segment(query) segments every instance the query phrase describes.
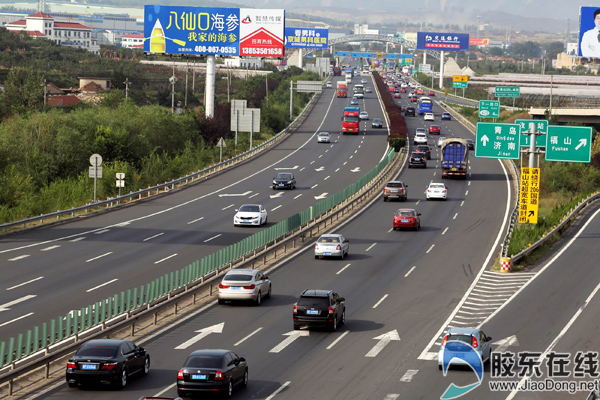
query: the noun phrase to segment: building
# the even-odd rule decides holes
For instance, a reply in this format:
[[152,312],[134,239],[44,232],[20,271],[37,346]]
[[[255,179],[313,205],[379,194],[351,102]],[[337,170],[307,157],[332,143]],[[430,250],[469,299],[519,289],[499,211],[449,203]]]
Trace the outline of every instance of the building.
[[99,46],[97,43],[96,37],[92,35],[92,29],[79,23],[55,21],[53,17],[44,13],[39,12],[34,14],[29,15],[23,19],[8,23],[4,26],[11,32],[25,32],[35,38],[42,38],[50,40],[61,46],[77,47],[85,49],[96,54],[99,54]]
[[138,48],[143,49],[144,45],[144,36],[143,34],[135,33],[131,33],[123,36],[122,35],[121,42],[121,46],[127,48]]
[[369,29],[367,24],[355,24],[353,33],[356,35],[361,34],[368,34],[379,35],[379,30],[371,29]]
[[225,67],[236,68],[262,69],[264,65],[263,60],[259,57],[247,57],[243,58],[235,56],[224,59],[224,63]]

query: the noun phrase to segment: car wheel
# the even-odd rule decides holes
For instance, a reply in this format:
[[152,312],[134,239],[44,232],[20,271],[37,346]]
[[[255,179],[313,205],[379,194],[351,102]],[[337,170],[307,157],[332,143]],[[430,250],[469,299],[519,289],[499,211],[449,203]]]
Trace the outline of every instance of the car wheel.
[[268,216],[267,218],[265,218],[264,224],[267,224],[268,220]]
[[74,382],[76,383],[68,382],[68,387],[71,388],[76,388],[78,387],[78,383]]
[[150,367],[150,357],[146,355],[143,372],[143,375],[148,375]]
[[346,324],[345,323],[345,308],[342,314],[342,317],[340,323],[342,325]]
[[431,199],[428,197],[426,197],[426,200],[429,201]]
[[384,202],[387,202],[388,200],[388,198],[387,197],[383,197]]
[[227,390],[224,393],[224,398],[231,398],[233,393],[233,384],[231,380],[230,380],[228,384]]
[[336,319],[334,315],[333,321],[331,327],[331,331],[334,332],[337,330],[337,317]]
[[179,397],[181,398],[184,397],[186,393],[181,391],[177,391],[178,398]]
[[419,223],[416,228],[417,231],[421,230],[420,229],[420,223]]
[[244,373],[244,377],[242,383],[242,387],[246,387],[248,383],[248,369],[246,369]]
[[317,255],[313,256],[316,258],[314,259],[319,259],[319,256]]
[[442,365],[438,365],[438,369],[441,370],[442,370]]
[[269,289],[267,294],[267,298],[271,298],[272,292],[272,285],[269,285]]
[[220,298],[218,300],[218,304],[222,305],[225,304],[225,300]]
[[261,303],[261,293],[259,289],[255,303],[258,307]]
[[277,188],[274,186],[271,188],[274,190]]
[[300,326],[299,325],[294,323],[293,326],[294,330],[299,330],[300,328]]
[[342,249],[342,253],[340,257],[341,260],[345,260],[344,259],[345,254],[343,250]]
[[123,368],[120,380],[117,387],[122,388],[126,387],[127,383],[127,372],[126,368]]

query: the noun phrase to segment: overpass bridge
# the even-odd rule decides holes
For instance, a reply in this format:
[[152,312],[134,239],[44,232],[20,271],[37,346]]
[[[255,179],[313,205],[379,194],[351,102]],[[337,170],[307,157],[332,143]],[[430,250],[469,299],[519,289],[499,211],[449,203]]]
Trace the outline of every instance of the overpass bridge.
[[[600,108],[551,108],[550,114],[557,117],[558,124],[576,123],[580,123],[588,125],[600,125]],[[549,108],[530,108],[529,113],[533,119],[546,119],[545,113]]]

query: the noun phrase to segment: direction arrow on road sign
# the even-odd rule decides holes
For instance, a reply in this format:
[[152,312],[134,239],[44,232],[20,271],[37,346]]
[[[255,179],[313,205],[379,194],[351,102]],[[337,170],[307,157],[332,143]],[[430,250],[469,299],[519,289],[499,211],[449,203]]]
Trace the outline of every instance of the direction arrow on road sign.
[[478,122],[476,128],[475,157],[482,158],[507,159],[519,159],[520,126],[516,124]]
[[306,330],[294,330],[282,335],[289,336],[280,343],[269,351],[271,353],[279,353],[298,338],[301,337],[306,337],[310,335],[310,331]]
[[545,157],[546,161],[578,162],[587,163],[591,162],[592,127],[568,126],[558,126],[550,125],[548,128],[546,152]]
[[500,108],[500,101],[484,100],[479,100],[479,118],[499,118]]
[[535,124],[536,130],[538,133],[542,133],[542,135],[536,136],[536,147],[546,147],[546,136],[548,124],[548,120],[520,119],[515,119],[514,123],[519,124],[521,128],[521,134],[520,147],[529,147],[530,145],[529,139],[530,137],[527,133],[531,131],[531,123]]
[[374,339],[379,341],[364,357],[375,357],[388,345],[390,341],[394,340],[395,341],[399,341],[401,340],[398,333],[396,329],[376,337]]
[[195,336],[183,343],[174,348],[176,349],[185,349],[189,347],[202,339],[212,333],[222,333],[224,325],[223,321],[222,323],[214,325],[210,327],[205,328],[195,331],[200,334]]

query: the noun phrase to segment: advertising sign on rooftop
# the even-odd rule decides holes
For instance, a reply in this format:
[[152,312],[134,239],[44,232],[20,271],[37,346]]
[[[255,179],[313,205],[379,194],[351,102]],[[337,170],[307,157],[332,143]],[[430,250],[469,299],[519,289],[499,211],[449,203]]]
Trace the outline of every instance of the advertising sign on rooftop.
[[469,34],[457,33],[420,32],[417,32],[417,49],[422,50],[459,51],[468,51],[469,45]]
[[302,48],[325,49],[328,47],[328,29],[291,28],[285,27],[285,48]]
[[580,22],[578,48],[578,56],[589,58],[600,58],[600,42],[598,39],[598,28],[596,25],[596,18],[599,13],[600,15],[600,7],[580,7]]

